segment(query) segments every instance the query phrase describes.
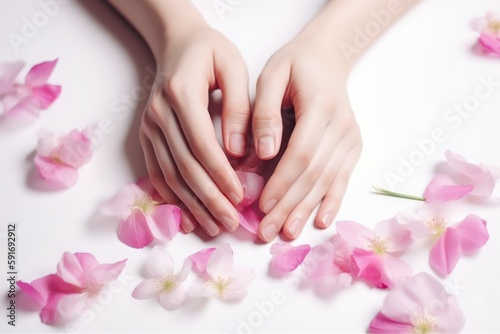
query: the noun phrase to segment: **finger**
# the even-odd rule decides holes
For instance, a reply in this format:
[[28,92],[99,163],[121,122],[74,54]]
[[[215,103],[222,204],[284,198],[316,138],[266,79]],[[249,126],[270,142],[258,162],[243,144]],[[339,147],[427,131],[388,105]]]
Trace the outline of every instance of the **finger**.
[[[324,117],[317,117],[324,113],[316,112],[315,108],[311,106],[309,112],[301,117],[298,121],[293,131],[286,149],[272,176],[266,185],[259,200],[259,206],[264,213],[269,213],[272,209],[283,197],[289,190],[299,177],[307,170],[304,177],[305,183],[300,193],[306,194],[312,187],[320,175],[329,158],[328,148],[337,145],[341,138],[341,133],[334,134],[332,138],[324,139],[325,130],[328,125],[323,121]],[[325,154],[323,156],[316,154],[319,148],[321,142],[324,147]],[[313,158],[317,160],[312,162]]]
[[245,155],[247,148],[247,139],[250,116],[250,104],[248,92],[248,74],[246,66],[241,57],[228,57],[226,56],[221,59],[215,58],[216,70],[216,77],[219,87],[222,92],[223,103],[222,114],[222,132],[225,149],[232,155],[238,157]]
[[349,182],[351,174],[359,158],[361,150],[360,148],[352,150],[343,167],[336,176],[332,185],[326,194],[316,215],[315,221],[315,225],[320,228],[326,228],[331,225],[339,210]]
[[[156,112],[153,113],[155,120],[163,131],[166,138],[170,138],[169,144],[173,144],[173,136],[168,133],[175,115],[175,127],[182,127],[182,132],[176,131],[177,138],[186,138],[187,144],[183,144],[183,146],[189,147],[189,150],[182,150],[189,156],[193,156],[197,159],[191,159],[193,163],[203,166],[204,173],[209,175],[220,190],[235,206],[243,199],[243,189],[235,172],[231,166],[224,152],[217,141],[214,128],[209,114],[207,108],[207,101],[193,97],[193,92],[187,92],[182,88],[178,88],[179,83],[167,85],[167,94],[172,107],[176,112],[163,113],[166,107],[170,109],[163,100],[163,107],[159,101],[159,108],[154,108]],[[208,90],[194,89],[199,94],[207,94]],[[179,157],[174,153],[174,158]],[[178,141],[175,145],[181,145]]]
[[189,233],[193,231],[194,230],[196,226],[196,221],[195,223],[194,218],[187,208],[183,205],[180,205],[181,209],[181,226],[183,229],[185,233]]
[[147,169],[150,180],[152,184],[166,203],[172,204],[176,204],[180,202],[179,198],[175,194],[170,188],[167,183],[164,177],[163,171],[159,164],[152,144],[150,140],[145,131],[144,127],[141,127],[140,134],[139,136],[145,159]]
[[289,69],[285,66],[280,66],[272,70],[265,68],[258,80],[257,85],[254,111],[252,121],[252,126],[254,139],[254,143],[258,157],[267,160],[275,157],[279,150],[283,128],[281,117],[281,108],[284,96],[286,92],[289,79]]
[[[306,170],[303,174],[307,175],[301,178],[306,180],[298,179],[288,190],[282,199],[277,204],[264,218],[261,223],[262,231],[262,236],[266,242],[273,240],[288,220],[293,233],[286,233],[288,237],[293,238],[300,233],[308,217],[291,217],[292,213],[299,203],[305,199],[314,187],[318,188],[318,183],[328,182],[327,187],[332,181],[334,176],[341,167],[344,159],[350,148],[346,141],[341,142],[336,148],[333,154],[329,153],[331,150],[329,140],[324,140],[322,150],[313,158],[317,161],[313,163],[319,166],[317,167],[313,166],[309,167],[317,170],[313,172]],[[317,178],[313,180],[310,175],[316,174],[319,173]],[[303,188],[305,183],[308,188],[310,183],[312,184],[309,190]],[[326,156],[326,162],[322,159]],[[314,205],[319,203],[320,198]]]
[[[220,191],[216,185],[203,168],[192,156],[182,134],[174,113],[166,104],[163,104],[163,120],[164,122],[162,132],[166,139],[170,152],[175,164],[170,157],[165,155],[159,146],[153,143],[157,157],[160,158],[159,154],[164,154],[160,164],[162,166],[164,174],[169,173],[172,184],[169,184],[183,202],[188,206],[195,217],[197,217],[187,202],[181,196],[180,191],[189,187],[196,196],[214,217],[226,227],[229,231],[233,231],[239,226],[239,219],[236,211],[234,207]],[[174,184],[181,181],[186,184],[174,187]]]

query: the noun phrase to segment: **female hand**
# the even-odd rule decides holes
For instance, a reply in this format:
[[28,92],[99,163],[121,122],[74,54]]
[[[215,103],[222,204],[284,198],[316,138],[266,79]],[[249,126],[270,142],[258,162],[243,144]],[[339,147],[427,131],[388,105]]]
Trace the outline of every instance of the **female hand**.
[[279,151],[282,135],[282,128],[281,110],[294,107],[296,123],[287,146],[273,174],[263,190],[259,205],[262,211],[266,214],[259,228],[259,237],[266,242],[272,241],[282,229],[287,238],[294,239],[298,237],[314,208],[322,201],[314,221],[317,227],[326,228],[331,224],[338,211],[352,171],[360,155],[362,142],[359,129],[349,103],[346,88],[348,69],[343,58],[330,44],[320,40],[318,32],[305,31],[274,54],[269,60],[258,79],[255,106],[253,117],[253,135],[258,156],[262,159],[272,159]]
[[161,76],[160,83],[154,89],[148,109],[144,113],[140,130],[140,136],[149,175],[154,186],[168,203],[182,203],[184,207],[181,223],[185,231],[191,232],[197,221],[211,237],[221,232],[220,225],[231,231],[235,230],[240,223],[234,206],[240,202],[243,197],[243,189],[222,148],[218,144],[208,109],[209,93],[216,89],[221,89],[223,98],[222,126],[224,146],[231,156],[241,156],[245,155],[247,130],[250,116],[250,106],[248,94],[248,75],[246,66],[237,48],[224,36],[204,23],[185,25],[183,29],[176,29],[168,35],[162,53],[156,55],[158,72]]

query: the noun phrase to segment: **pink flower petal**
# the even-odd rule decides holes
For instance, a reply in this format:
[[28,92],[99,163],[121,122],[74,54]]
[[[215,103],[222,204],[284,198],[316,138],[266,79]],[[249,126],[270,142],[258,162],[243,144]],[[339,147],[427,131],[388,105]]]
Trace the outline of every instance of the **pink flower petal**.
[[231,273],[231,278],[232,278],[231,282],[228,287],[229,290],[238,290],[247,288],[254,279],[255,277],[255,273],[253,269],[245,267],[234,267]]
[[87,284],[86,277],[86,273],[84,272],[79,260],[73,253],[69,252],[64,252],[62,256],[60,261],[57,266],[57,275],[63,279],[66,282],[70,284],[84,288]]
[[371,322],[369,328],[368,333],[376,333],[385,334],[389,333],[396,334],[405,334],[413,332],[413,326],[408,323],[403,323],[395,321],[387,317],[380,311],[376,316]]
[[0,98],[5,94],[9,92],[13,87],[15,79],[25,65],[25,63],[21,61],[15,61],[17,62],[12,62],[0,63]]
[[187,293],[184,287],[180,285],[177,285],[167,292],[163,292],[159,294],[158,299],[160,304],[163,308],[167,310],[171,310],[175,309],[179,307],[183,304],[187,297]]
[[434,176],[434,177],[428,185],[423,195],[427,203],[440,203],[450,201],[457,200],[464,197],[470,193],[474,189],[473,185],[456,185],[448,175],[439,174]]
[[474,251],[480,248],[485,245],[489,238],[488,231],[486,227],[486,222],[477,216],[472,214],[470,214],[461,222],[452,228],[457,232],[460,241],[460,245],[462,250],[466,252]]
[[101,204],[100,211],[101,213],[108,216],[115,216],[120,217],[124,219],[130,216],[134,202],[142,197],[146,195],[146,193],[134,183],[129,183],[123,187],[109,200],[102,205]]
[[408,249],[412,242],[411,236],[411,232],[407,229],[400,225],[396,218],[392,218],[385,221],[379,222],[376,226],[374,230],[375,234],[378,238],[388,240],[388,244],[387,253],[400,253]]
[[401,225],[402,226],[407,229],[411,232],[411,237],[414,241],[431,235],[431,232],[420,215],[413,212],[408,212],[404,211],[400,212],[396,215],[396,218]]
[[26,96],[22,95],[23,96],[10,94],[3,98],[3,103],[5,111],[5,115],[17,117],[25,117],[33,119],[40,115],[40,102],[34,97],[30,95]]
[[161,282],[157,279],[147,279],[142,281],[134,288],[134,289],[132,293],[132,297],[136,299],[148,299],[155,298],[159,295],[160,291],[159,292],[158,286],[160,286]]
[[81,266],[83,271],[86,272],[90,272],[97,268],[99,266],[99,262],[97,260],[94,255],[93,255],[89,253],[77,252],[73,254],[77,259]]
[[215,250],[217,248],[213,247],[209,247],[211,248],[206,248],[193,254],[188,257],[191,262],[192,262],[193,270],[194,271],[198,274],[203,277],[207,276],[207,264],[210,257]]
[[[293,247],[289,247],[288,249],[283,249],[279,252],[275,253],[271,260],[270,264],[270,268],[275,271],[280,272],[290,272],[295,270],[304,260],[304,259],[311,249],[311,246],[306,244]],[[271,249],[271,253],[273,253],[272,249],[275,245],[279,245],[279,243],[273,245]]]
[[309,278],[316,279],[339,274],[342,272],[351,272],[351,251],[348,247],[348,244],[341,238],[337,234],[335,236],[319,245],[312,247],[302,263],[305,275]]
[[110,264],[99,264],[99,266],[92,271],[93,278],[96,282],[103,283],[107,283],[113,281],[118,278],[127,263],[127,258],[118,262]]
[[372,240],[375,238],[375,233],[366,227],[356,222],[350,221],[337,221],[336,226],[337,232],[340,236],[340,237],[353,246],[358,248],[367,249]]
[[224,292],[225,293],[220,296],[216,296],[218,297],[222,300],[229,302],[233,302],[241,300],[248,295],[248,291],[245,289],[241,289],[239,290],[228,290]]
[[77,130],[73,130],[68,134],[61,138],[60,146],[57,154],[60,161],[65,164],[72,167],[77,168],[81,167],[90,160],[93,154],[92,149],[92,144],[89,139],[85,136],[83,132]]
[[208,260],[207,267],[207,272],[212,278],[221,277],[230,277],[231,273],[233,269],[233,255],[232,250],[229,244],[225,244],[216,248]]
[[34,161],[37,171],[41,178],[52,184],[59,186],[70,187],[76,184],[78,180],[78,172],[75,168],[56,162],[49,158],[36,155]]
[[458,261],[462,255],[462,251],[460,243],[460,238],[458,233],[453,227],[448,227],[444,232],[437,240],[431,250],[430,255],[430,266],[436,273],[442,277],[445,277],[453,271]]
[[238,212],[239,220],[241,226],[252,234],[257,235],[258,227],[262,219],[262,216],[260,212],[252,206],[247,207],[242,209]]
[[48,84],[40,87],[36,87],[31,90],[31,96],[35,98],[39,103],[39,108],[44,110],[51,106],[55,100],[59,97],[62,88],[58,85],[48,85]]
[[488,33],[482,33],[479,38],[479,43],[487,50],[493,53],[498,54],[500,55],[500,39],[496,36],[492,35]]
[[147,223],[146,218],[142,212],[135,210],[127,219],[121,220],[118,226],[118,237],[120,241],[131,247],[136,248],[142,248],[150,244],[154,239],[152,234]]
[[240,204],[240,206],[246,207],[250,205],[256,201],[260,196],[264,186],[264,181],[263,177],[257,174],[252,172],[236,171],[236,173],[243,187],[244,191],[244,197]]
[[174,273],[174,268],[175,264],[173,259],[166,249],[160,246],[155,246],[151,251],[148,257],[146,265],[151,278],[159,278],[157,279],[168,277]]
[[58,317],[64,320],[67,320],[75,318],[83,313],[83,311],[90,305],[90,301],[87,295],[83,294],[70,294],[64,296],[58,300],[56,310]]
[[25,84],[31,86],[40,86],[45,84],[52,73],[59,59],[56,59],[52,61],[43,62],[32,67],[27,75],[25,80]]
[[179,284],[185,281],[191,271],[193,265],[192,261],[188,258],[184,260],[183,265],[180,271],[176,276],[175,278],[175,282]]
[[164,204],[155,206],[154,211],[152,215],[152,220],[156,229],[160,233],[154,233],[157,238],[161,240],[169,240],[173,239],[180,229],[181,211],[179,207],[175,205]]

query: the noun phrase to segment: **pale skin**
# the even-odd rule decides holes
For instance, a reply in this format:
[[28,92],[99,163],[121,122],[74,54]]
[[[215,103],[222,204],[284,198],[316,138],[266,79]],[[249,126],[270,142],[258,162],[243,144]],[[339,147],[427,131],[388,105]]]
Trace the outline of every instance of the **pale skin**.
[[[276,52],[268,61],[258,79],[253,111],[248,93],[248,76],[246,64],[238,50],[225,36],[210,27],[189,0],[108,0],[143,36],[151,49],[163,78],[162,84],[154,88],[151,103],[143,116],[140,133],[140,138],[149,175],[154,186],[168,203],[180,203],[183,209],[181,223],[184,230],[191,233],[198,223],[210,236],[217,236],[224,228],[233,232],[238,226],[238,216],[234,207],[243,197],[243,189],[226,155],[240,157],[246,154],[252,139],[259,159],[266,160],[274,158],[280,149],[283,128],[281,114],[283,108],[294,107],[296,123],[287,146],[261,196],[259,206],[265,215],[259,227],[258,235],[265,242],[271,242],[281,231],[288,238],[296,240],[315,207],[319,206],[314,222],[317,227],[325,228],[331,225],[338,211],[352,172],[360,155],[362,144],[361,135],[347,96],[346,82],[353,63],[363,53],[361,49],[348,59],[339,46],[344,42],[352,44],[355,27],[362,27],[373,18],[369,12],[390,8],[399,0],[331,0],[317,16],[293,39]],[[222,128],[224,147],[218,145],[208,109],[209,93],[220,88],[223,97]],[[412,5],[405,1],[399,5],[401,10],[391,17],[393,22]]]

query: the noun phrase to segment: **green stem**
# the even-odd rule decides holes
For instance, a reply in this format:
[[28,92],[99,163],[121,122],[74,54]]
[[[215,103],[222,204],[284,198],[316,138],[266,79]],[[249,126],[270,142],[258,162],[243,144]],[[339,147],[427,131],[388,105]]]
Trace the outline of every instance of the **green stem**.
[[425,198],[417,196],[409,195],[395,192],[380,188],[373,186],[372,186],[375,190],[377,193],[388,196],[401,198],[414,200],[425,201]]

